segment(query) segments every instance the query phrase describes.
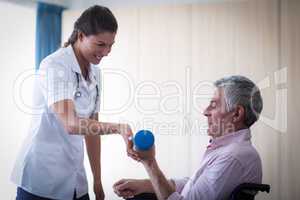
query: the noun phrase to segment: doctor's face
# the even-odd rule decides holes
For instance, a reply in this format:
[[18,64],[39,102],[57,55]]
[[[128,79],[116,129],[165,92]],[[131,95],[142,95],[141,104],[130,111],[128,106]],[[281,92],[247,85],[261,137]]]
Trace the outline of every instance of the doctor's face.
[[102,58],[110,53],[112,46],[114,43],[114,41],[116,33],[106,32],[101,32],[103,33],[99,33],[96,35],[92,35],[86,36],[82,34],[81,38],[79,38],[80,42],[80,50],[82,55],[87,62],[94,64],[99,64]]

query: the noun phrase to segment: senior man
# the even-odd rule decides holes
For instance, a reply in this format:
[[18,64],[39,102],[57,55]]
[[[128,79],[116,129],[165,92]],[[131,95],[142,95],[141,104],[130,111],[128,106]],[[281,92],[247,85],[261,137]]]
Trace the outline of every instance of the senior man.
[[250,128],[258,119],[263,107],[262,97],[258,88],[252,81],[245,77],[241,76],[231,76],[217,80],[214,84],[216,87],[214,95],[204,113],[208,121],[208,135],[212,137],[200,164],[199,168],[191,178],[175,179],[168,180],[160,169],[155,157],[155,147],[148,151],[144,152],[139,152],[139,160],[144,166],[151,180],[143,180],[123,179],[114,184],[114,190],[117,195],[126,198],[142,193],[155,192],[159,200],[214,200],[227,199],[235,187],[244,182],[261,183],[262,179],[262,169],[261,160],[259,155],[251,143],[251,135]]

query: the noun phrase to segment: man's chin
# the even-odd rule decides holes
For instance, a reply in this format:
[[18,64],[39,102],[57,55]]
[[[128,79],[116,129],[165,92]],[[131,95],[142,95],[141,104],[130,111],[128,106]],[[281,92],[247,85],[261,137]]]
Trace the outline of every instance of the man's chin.
[[208,136],[212,136],[211,137],[214,135],[212,131],[209,129],[207,131]]
[[208,136],[212,137],[213,138],[219,137],[221,135],[218,131],[214,131],[210,129],[208,129],[207,132]]

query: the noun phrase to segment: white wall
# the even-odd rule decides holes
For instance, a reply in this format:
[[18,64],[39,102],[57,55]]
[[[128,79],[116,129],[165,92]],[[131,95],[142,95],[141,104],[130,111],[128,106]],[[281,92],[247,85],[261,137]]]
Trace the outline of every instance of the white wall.
[[[1,68],[0,89],[2,91],[0,107],[1,113],[0,118],[1,130],[0,139],[1,143],[0,148],[0,157],[1,161],[0,182],[1,192],[3,196],[2,199],[14,199],[16,195],[16,189],[9,179],[17,154],[26,135],[26,131],[30,120],[30,115],[25,113],[28,111],[23,105],[20,109],[17,105],[21,105],[18,96],[14,101],[14,91],[17,92],[14,88],[18,82],[15,81],[21,76],[26,77],[34,67],[35,43],[35,7],[26,7],[4,2],[0,2],[0,11],[1,15],[0,22],[0,64]],[[22,86],[22,94],[24,103],[30,105],[31,103],[31,79],[29,76],[27,80]]]
[[[120,28],[111,55],[103,60],[101,67],[104,70],[114,70],[115,73],[123,73],[129,80],[119,75],[111,73],[103,73],[104,81],[103,98],[100,117],[103,121],[128,122],[132,123],[135,132],[143,127],[148,128],[156,134],[156,138],[157,156],[162,168],[169,177],[183,177],[191,174],[192,169],[189,165],[191,150],[189,147],[190,139],[189,135],[185,132],[180,130],[184,121],[184,111],[186,103],[183,102],[186,91],[186,73],[185,69],[186,65],[189,60],[189,44],[185,44],[185,39],[189,34],[189,30],[183,30],[174,34],[171,40],[168,39],[168,27],[156,32],[156,21],[159,19],[166,20],[171,11],[173,15],[178,11],[176,19],[183,19],[179,22],[181,26],[188,26],[188,16],[184,11],[187,9],[178,7],[178,10],[168,9],[164,15],[165,8],[157,9],[144,9],[141,18],[137,17],[142,13],[137,9],[126,9],[114,10],[119,22]],[[117,199],[116,195],[112,191],[112,184],[121,178],[147,178],[145,172],[141,165],[127,158],[124,145],[122,139],[118,136],[103,136],[102,160],[104,188],[109,199]],[[72,25],[75,19],[80,15],[80,11],[65,11],[63,19],[63,41],[66,41],[72,30]],[[194,149],[196,152],[203,151],[208,139],[204,134],[201,141],[196,143],[201,146]],[[173,98],[160,105],[165,97],[178,92],[176,88],[177,84],[182,92],[178,94],[180,98]],[[151,95],[156,94],[161,97],[146,98],[137,100],[137,93]],[[179,106],[180,110],[174,114],[167,114],[163,109],[169,109],[176,111]],[[175,126],[175,131],[165,130],[164,126]],[[108,109],[115,109],[118,113],[112,114]],[[199,160],[201,156],[196,156],[194,163]],[[172,51],[173,47],[180,46],[176,51]],[[146,112],[144,109],[154,112],[154,114]],[[178,26],[175,24],[171,24],[172,28]],[[124,106],[128,100],[128,106]],[[166,83],[172,84],[167,87]],[[166,45],[171,45],[167,49]],[[178,53],[182,57],[177,57]],[[133,88],[130,89],[131,84]]]
[[[148,114],[140,111],[136,101],[129,105],[126,110],[117,114],[102,114],[101,119],[117,121],[124,119],[131,120],[136,123],[149,119],[159,124],[168,123],[174,123],[178,128],[171,134],[162,134],[163,130],[155,131],[157,141],[157,155],[164,172],[169,176],[180,176],[191,175],[197,166],[207,143],[207,138],[200,129],[189,132],[180,131],[181,123],[184,119],[199,120],[201,125],[205,124],[205,120],[201,115],[201,109],[197,110],[186,97],[190,95],[185,89],[191,85],[192,89],[198,84],[206,81],[210,83],[214,80],[223,76],[233,74],[240,74],[248,76],[261,87],[264,100],[264,109],[261,119],[253,128],[253,143],[257,148],[263,160],[263,181],[271,185],[272,191],[270,195],[260,193],[257,199],[299,199],[298,187],[300,182],[298,173],[299,167],[299,159],[295,153],[298,148],[294,141],[300,141],[296,133],[296,111],[300,107],[293,101],[300,98],[295,87],[299,81],[299,63],[292,52],[296,52],[299,47],[299,42],[296,37],[299,30],[297,25],[298,15],[300,7],[297,1],[255,0],[245,0],[217,3],[169,6],[152,6],[139,8],[113,9],[118,19],[120,27],[116,42],[111,54],[102,65],[102,69],[116,69],[125,71],[132,78],[135,93],[141,84],[150,80],[158,87],[159,93],[155,93],[156,90],[143,88],[143,92],[154,93],[162,96],[156,98],[145,100],[140,106],[154,110],[163,102],[165,97],[171,94],[178,94],[180,98],[173,98],[165,103],[167,109],[179,108],[179,112],[172,114],[166,114],[164,109],[160,108],[156,114]],[[124,156],[122,142],[111,136],[104,139],[103,158],[105,188],[109,198],[115,198],[110,189],[114,181],[120,177],[142,177],[146,175],[141,167],[127,160]],[[102,109],[122,104],[128,97],[128,86],[116,77],[107,76],[104,81],[104,105]],[[64,14],[64,35],[65,41],[71,30],[71,25],[79,15],[81,11],[69,11]],[[179,94],[174,87],[168,88],[164,84],[175,80],[182,90]],[[203,98],[195,104],[203,108],[208,99]],[[202,87],[198,93],[205,93],[206,89]],[[113,150],[113,156],[105,154]],[[190,111],[188,105],[192,105]]]

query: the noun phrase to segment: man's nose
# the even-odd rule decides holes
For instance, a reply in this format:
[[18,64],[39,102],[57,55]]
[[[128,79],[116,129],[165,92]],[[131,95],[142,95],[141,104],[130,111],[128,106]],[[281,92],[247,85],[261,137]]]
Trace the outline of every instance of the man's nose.
[[210,115],[209,108],[208,106],[203,112],[203,115],[207,117],[211,116]]

